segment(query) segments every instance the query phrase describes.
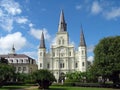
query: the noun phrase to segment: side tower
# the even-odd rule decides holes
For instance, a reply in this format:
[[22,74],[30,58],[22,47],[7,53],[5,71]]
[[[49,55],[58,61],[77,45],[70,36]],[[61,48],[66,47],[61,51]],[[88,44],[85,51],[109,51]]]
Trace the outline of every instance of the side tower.
[[45,68],[45,63],[46,59],[45,61],[46,57],[45,59],[46,53],[46,49],[45,44],[44,35],[42,31],[40,42],[40,45],[38,51],[38,69],[45,69],[46,67]]
[[86,51],[87,49],[85,40],[82,26],[81,25],[81,30],[80,39],[80,43],[78,48],[79,54],[78,53],[79,59],[79,71],[84,72],[87,70],[87,52]]

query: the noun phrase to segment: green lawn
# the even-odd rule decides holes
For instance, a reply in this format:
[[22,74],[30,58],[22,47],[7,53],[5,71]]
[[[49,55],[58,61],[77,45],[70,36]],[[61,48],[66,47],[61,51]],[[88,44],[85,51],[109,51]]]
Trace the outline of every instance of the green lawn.
[[0,90],[9,90],[22,89],[27,88],[29,86],[4,86],[0,88]]
[[[91,88],[87,87],[89,88],[85,87],[74,87],[60,86],[50,86],[50,89],[48,90],[113,90],[115,89],[105,88]],[[39,90],[38,87],[32,88],[33,87],[31,86],[5,86],[1,88],[0,89],[1,90],[10,90],[23,89],[31,87],[31,89],[28,90]]]
[[93,88],[87,87],[89,88],[85,87],[72,87],[62,86],[64,87],[60,86],[52,86],[51,85],[50,90],[114,90],[112,89],[111,89],[107,88],[109,89],[105,88]]

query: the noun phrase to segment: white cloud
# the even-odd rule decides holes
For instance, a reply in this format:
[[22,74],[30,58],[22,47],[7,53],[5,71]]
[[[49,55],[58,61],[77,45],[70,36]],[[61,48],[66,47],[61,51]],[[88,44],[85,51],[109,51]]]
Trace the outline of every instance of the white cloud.
[[40,39],[41,37],[41,35],[42,31],[44,34],[44,36],[46,40],[50,40],[51,37],[47,30],[48,29],[42,28],[44,29],[39,29],[31,28],[30,33],[30,34],[36,38],[36,39]]
[[9,18],[3,18],[5,19],[1,20],[2,23],[0,25],[3,29],[10,32],[13,28],[13,19]]
[[18,17],[17,19],[16,17],[16,22],[20,24],[26,24],[28,21],[28,19],[24,17]]
[[3,12],[0,8],[0,17],[4,16],[3,15]]
[[29,23],[29,27],[31,28],[35,25],[33,23]]
[[23,11],[20,9],[20,5],[16,2],[13,0],[2,0],[1,3],[2,8],[3,7],[6,12],[7,10],[7,13],[13,15],[19,14]]
[[108,19],[117,19],[115,18],[120,17],[120,7],[116,8],[112,8],[112,10],[105,13],[105,17]]
[[28,19],[23,16],[21,16],[22,11],[20,7],[20,4],[19,3],[14,1],[15,0],[1,0],[0,3],[0,27],[4,30],[8,31],[9,33],[12,29],[13,31],[14,25],[14,23],[22,24],[26,24],[28,21]]
[[94,58],[93,56],[89,56],[88,59],[88,61],[93,62]]
[[56,41],[56,37],[55,37],[51,40],[50,45],[51,48],[51,45],[56,45],[57,44]]
[[91,13],[93,14],[97,14],[95,15],[99,14],[104,17],[106,18],[104,19],[110,20],[115,19],[115,20],[120,17],[120,6],[115,6],[117,5],[113,2],[115,1],[110,2],[106,1],[98,1],[100,2],[96,1],[93,1],[91,8]]
[[91,9],[91,13],[96,14],[100,13],[102,11],[102,7],[100,5],[96,0],[95,2],[93,2]]
[[[24,38],[20,32],[16,32],[16,33],[6,35],[6,36],[0,38],[0,50],[2,51],[9,51],[11,48],[14,43],[16,49],[19,50],[26,45],[26,41],[27,43],[25,36]],[[3,53],[4,53],[5,52],[3,52]]]

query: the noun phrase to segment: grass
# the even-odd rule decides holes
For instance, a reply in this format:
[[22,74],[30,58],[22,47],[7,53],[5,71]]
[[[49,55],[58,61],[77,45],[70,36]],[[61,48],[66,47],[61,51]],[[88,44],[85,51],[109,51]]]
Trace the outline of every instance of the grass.
[[[91,88],[91,87],[67,87],[67,86],[55,86],[55,85],[54,86],[50,86],[50,89],[49,90],[114,90],[114,89],[110,89],[110,88]],[[34,86],[27,86],[25,85],[25,86],[3,86],[2,88],[0,88],[0,90],[17,90],[17,89],[26,89],[27,90],[27,88],[29,88],[28,90],[40,90],[38,89],[38,86],[35,87]],[[34,87],[33,89],[32,87]],[[29,88],[30,87],[30,88]]]
[[[110,90],[111,89],[106,88],[96,88],[84,87],[73,87],[61,86],[52,86],[51,85],[50,90]],[[112,88],[111,90],[114,90]]]
[[28,88],[28,86],[18,86],[20,85],[16,86],[17,85],[13,86],[15,85],[11,86],[4,86],[0,88],[0,90],[10,90],[21,89]]

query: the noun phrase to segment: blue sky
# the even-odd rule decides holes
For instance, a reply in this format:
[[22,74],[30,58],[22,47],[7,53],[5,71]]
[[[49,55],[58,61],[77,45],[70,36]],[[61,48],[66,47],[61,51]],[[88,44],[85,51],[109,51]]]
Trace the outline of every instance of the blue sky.
[[37,59],[37,53],[38,47],[40,43],[41,32],[44,31],[46,42],[47,51],[49,49],[51,44],[54,43],[55,36],[58,30],[58,26],[60,14],[60,13],[63,8],[65,18],[67,25],[67,30],[69,34],[70,38],[70,43],[75,44],[76,48],[78,47],[80,40],[80,28],[82,23],[82,25],[83,29],[87,46],[88,56],[88,60],[93,60],[94,54],[93,55],[93,50],[95,46],[99,41],[101,39],[108,36],[113,36],[120,35],[120,1],[118,0],[0,0],[0,54],[5,54],[9,53],[13,44],[15,45],[16,51],[18,53],[23,53],[29,55],[34,58]]

